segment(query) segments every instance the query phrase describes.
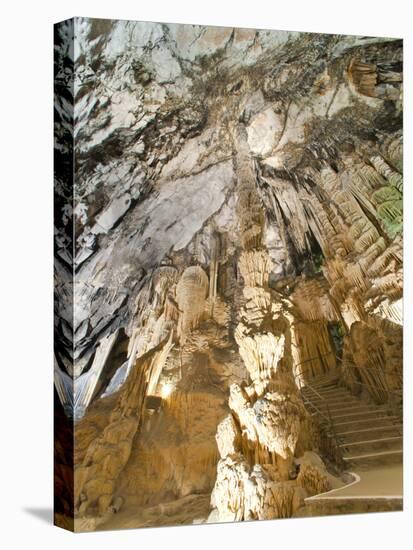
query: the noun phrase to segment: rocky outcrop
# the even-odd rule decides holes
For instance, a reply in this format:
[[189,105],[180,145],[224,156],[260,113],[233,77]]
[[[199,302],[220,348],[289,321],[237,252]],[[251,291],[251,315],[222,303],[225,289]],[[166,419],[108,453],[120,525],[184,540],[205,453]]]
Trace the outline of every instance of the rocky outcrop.
[[98,512],[104,514],[113,501],[113,496],[117,479],[120,473],[125,466],[130,456],[133,439],[137,430],[140,426],[146,398],[151,394],[158,381],[160,373],[171,347],[171,337],[167,342],[158,346],[137,360],[109,417],[107,425],[99,436],[89,446],[82,463],[75,470],[75,504],[78,508],[80,513],[86,512],[90,507],[97,506]]
[[70,462],[61,444],[56,455],[56,480],[62,497],[57,508],[62,518],[75,515],[75,529],[279,518],[298,514],[304,498],[328,490],[335,482],[328,470],[334,460],[319,441],[324,436],[301,396],[314,379],[334,373],[354,394],[367,396],[379,404],[400,405],[402,393],[402,99],[403,87],[402,48],[400,40],[78,18],[55,26],[55,150],[56,166],[55,289],[55,384],[63,435],[74,430],[74,480],[69,477]]
[[[257,222],[253,240],[250,226],[245,220],[249,220],[251,206],[260,203],[251,169],[247,169],[252,160],[249,155],[245,158],[240,158],[237,164],[243,171],[239,174],[240,194],[238,213],[241,230],[240,237],[244,247],[239,259],[239,268],[244,284],[244,304],[239,314],[240,321],[235,331],[235,338],[251,381],[250,385],[233,384],[230,389],[229,405],[232,415],[226,418],[218,428],[217,441],[221,456],[217,472],[217,479],[212,496],[211,502],[215,509],[211,515],[211,520],[226,521],[290,517],[302,504],[302,486],[295,483],[296,470],[293,464],[297,443],[303,428],[306,412],[293,377],[292,324],[298,316],[289,300],[268,287],[271,263],[268,253],[262,246],[262,228]],[[238,129],[238,141],[243,140],[245,134],[242,127]],[[238,147],[239,157],[247,150],[242,142]],[[305,473],[301,472],[300,480],[305,479]],[[314,478],[319,473],[315,467]]]

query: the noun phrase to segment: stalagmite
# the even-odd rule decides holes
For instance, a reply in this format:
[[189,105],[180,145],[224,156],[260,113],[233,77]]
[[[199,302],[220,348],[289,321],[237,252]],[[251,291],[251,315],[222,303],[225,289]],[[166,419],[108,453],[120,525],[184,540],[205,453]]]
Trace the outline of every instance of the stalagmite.
[[96,507],[100,515],[104,515],[108,510],[112,502],[116,480],[129,459],[133,440],[141,422],[144,401],[150,389],[156,384],[161,369],[171,348],[172,342],[170,337],[166,342],[137,360],[126,382],[125,390],[119,397],[116,406],[111,413],[109,422],[99,437],[89,446],[82,464],[76,469],[75,502],[78,507],[79,514],[86,514],[90,508]]
[[327,470],[319,457],[313,453],[306,452],[298,461],[300,468],[297,478],[297,484],[305,490],[307,495],[311,496],[329,491],[332,487],[329,479]]
[[[292,305],[275,293],[267,290],[271,263],[268,253],[261,249],[258,238],[253,242],[250,237],[250,229],[241,222],[248,214],[248,205],[241,198],[247,195],[252,202],[257,193],[249,169],[248,157],[239,153],[238,161],[242,194],[238,207],[241,229],[246,236],[243,242],[246,249],[240,255],[239,268],[244,281],[244,297],[246,302],[240,313],[241,320],[236,329],[235,336],[240,353],[253,383],[253,389],[233,384],[230,389],[229,405],[237,420],[238,426],[233,419],[221,424],[217,435],[221,457],[217,472],[217,479],[211,499],[221,521],[258,518],[263,519],[292,516],[295,507],[297,486],[288,482],[302,421],[307,416],[292,377],[292,345],[291,322],[293,318]],[[234,454],[237,439],[252,465],[248,467],[242,453]],[[244,135],[241,127],[237,133],[237,139],[241,142],[240,151],[246,151],[243,144]],[[272,464],[270,478],[260,467],[267,463]]]

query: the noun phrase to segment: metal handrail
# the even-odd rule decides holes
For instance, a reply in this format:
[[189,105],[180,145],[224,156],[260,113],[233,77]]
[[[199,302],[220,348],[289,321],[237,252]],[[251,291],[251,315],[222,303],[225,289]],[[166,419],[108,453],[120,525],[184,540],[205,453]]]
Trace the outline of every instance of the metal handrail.
[[318,414],[326,422],[327,430],[327,435],[333,440],[336,450],[340,449],[339,445],[340,439],[337,434],[335,429],[330,410],[329,406],[325,398],[321,396],[315,388],[308,383],[305,387],[311,390],[321,401],[325,406],[325,411],[320,410],[320,409],[312,400],[305,396],[306,395],[301,394],[305,405],[310,406],[315,410],[315,413],[311,413],[309,410],[311,416],[314,416],[314,414]]
[[[327,401],[307,380],[305,383],[305,388],[310,390],[324,405],[324,411],[319,408],[314,402],[313,400],[302,394],[304,404],[311,406],[316,413],[310,413],[311,415],[318,414],[326,422],[328,431],[330,436],[334,441],[337,448],[339,448],[339,439],[336,433],[329,406]],[[295,367],[299,367],[305,363],[324,357],[331,354],[335,355],[333,351],[329,351],[329,352],[307,359],[299,363]],[[299,369],[294,376],[295,380],[299,375],[303,375],[303,369]]]
[[[318,391],[310,384],[306,381],[305,387],[309,389],[313,393],[326,405],[327,415],[322,412],[313,402],[304,396],[303,397],[303,401],[308,401],[310,405],[314,408],[319,415],[326,419],[328,423],[332,430],[334,430],[331,418],[330,410],[326,401]],[[307,359],[297,364],[296,367],[299,367],[304,364],[314,360],[329,355],[334,354],[330,350],[329,352]],[[303,374],[304,371],[301,369],[293,375],[295,380],[298,376]]]
[[[303,396],[303,401],[305,402],[309,401],[308,402],[317,412],[321,416],[326,418],[329,423],[330,419],[330,418],[323,413],[312,401],[305,396]],[[324,402],[324,398],[320,396],[320,394],[311,386],[309,385],[305,387],[309,389],[314,393]]]

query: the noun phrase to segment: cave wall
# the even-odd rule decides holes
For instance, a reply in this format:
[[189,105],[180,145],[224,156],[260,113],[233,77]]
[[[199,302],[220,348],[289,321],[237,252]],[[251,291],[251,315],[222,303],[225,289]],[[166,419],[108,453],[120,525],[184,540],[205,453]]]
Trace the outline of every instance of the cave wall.
[[[57,510],[60,518],[75,515],[76,530],[130,526],[289,517],[301,506],[303,497],[327,489],[331,481],[321,459],[317,431],[302,402],[300,388],[320,376],[337,371],[353,393],[367,392],[374,401],[385,403],[402,388],[402,101],[403,81],[401,40],[391,39],[77,18],[55,28],[55,312],[55,387],[74,439],[74,480]],[[65,458],[57,454],[56,480],[64,487]]]

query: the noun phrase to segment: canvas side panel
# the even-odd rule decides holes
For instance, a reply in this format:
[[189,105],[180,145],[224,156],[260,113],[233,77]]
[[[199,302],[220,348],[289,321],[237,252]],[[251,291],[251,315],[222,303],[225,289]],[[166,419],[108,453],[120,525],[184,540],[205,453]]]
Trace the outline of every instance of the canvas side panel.
[[74,181],[73,170],[74,76],[74,18],[54,25],[54,353],[54,521],[56,525],[73,531],[74,523],[74,478],[73,474],[74,452],[73,406],[74,400],[73,365],[73,322],[74,316],[73,291],[74,287],[73,272],[74,242],[73,205]]

